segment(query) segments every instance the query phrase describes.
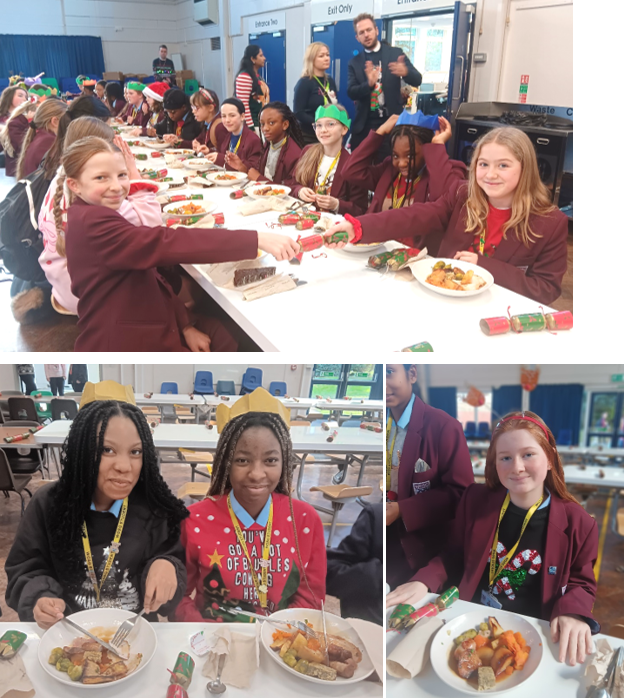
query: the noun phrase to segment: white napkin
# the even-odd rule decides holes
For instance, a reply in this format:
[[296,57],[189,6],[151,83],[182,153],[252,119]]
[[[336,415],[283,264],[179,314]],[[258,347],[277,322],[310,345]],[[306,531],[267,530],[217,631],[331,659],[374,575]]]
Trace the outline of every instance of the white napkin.
[[381,626],[365,620],[352,618],[345,619],[357,633],[363,644],[367,654],[371,660],[380,683],[384,674],[383,663],[384,628]]
[[292,290],[297,287],[296,282],[289,276],[279,274],[268,278],[253,285],[246,286],[243,292],[243,300],[250,301]]
[[12,659],[4,660],[0,660],[0,698],[29,698],[36,694],[26,672],[23,661],[17,653]]
[[432,638],[443,625],[443,621],[438,617],[429,617],[419,620],[386,659],[386,671],[392,676],[398,678],[413,678],[421,672],[427,664],[429,657],[429,649]]
[[[618,647],[612,648],[606,639],[602,638],[596,641],[596,651],[591,662],[586,668],[585,675],[590,678],[592,685],[598,685],[603,679],[607,670],[613,652]],[[624,676],[623,665],[619,668],[621,669],[617,670],[612,698],[624,698]]]
[[226,658],[221,677],[222,683],[238,688],[248,688],[252,677],[259,665],[259,623],[253,623],[254,634],[247,634],[232,632],[226,627],[221,626],[213,633],[206,638],[207,643],[211,648],[202,671],[202,675],[212,680],[216,679],[220,655],[226,654]]

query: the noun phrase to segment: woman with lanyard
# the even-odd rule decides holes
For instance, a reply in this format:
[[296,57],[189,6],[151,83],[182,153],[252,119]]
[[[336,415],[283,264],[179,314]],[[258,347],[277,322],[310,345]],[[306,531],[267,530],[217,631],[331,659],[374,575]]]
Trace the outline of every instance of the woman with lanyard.
[[367,190],[353,184],[344,177],[343,173],[351,156],[343,146],[343,140],[349,129],[351,122],[343,106],[331,104],[326,106],[321,106],[316,110],[314,126],[318,141],[316,145],[306,146],[294,172],[294,183],[289,183],[292,195],[307,203],[313,203],[320,210],[335,213],[357,215],[367,207]]
[[330,66],[330,54],[329,47],[320,41],[309,44],[305,51],[303,72],[294,89],[294,106],[293,111],[301,126],[305,144],[315,144],[317,140],[313,126],[315,119],[315,114],[318,107],[338,103],[336,95],[337,88],[333,77],[326,72]]
[[289,411],[265,390],[259,387],[251,394],[243,397],[230,409],[223,404],[217,407],[217,427],[220,434],[214,459],[211,483],[206,500],[190,506],[190,516],[183,528],[182,539],[186,552],[188,584],[186,593],[176,612],[176,619],[183,621],[250,621],[249,617],[237,613],[237,609],[267,615],[287,607],[319,608],[325,596],[326,559],[323,526],[312,505],[291,498],[294,459],[289,429]]
[[135,405],[131,387],[107,381],[98,384],[86,383],[80,409],[72,424],[62,452],[62,475],[57,482],[38,488],[23,516],[5,566],[8,580],[6,596],[7,604],[18,612],[21,621],[36,621],[41,628],[48,628],[65,615],[90,608],[113,607],[135,612],[145,609],[148,619],[157,621],[156,610],[162,615],[172,612],[181,598],[186,584],[184,552],[180,543],[180,524],[188,515],[186,508],[172,493],[159,472],[157,455],[145,416]]
[[419,568],[423,567],[443,549],[459,502],[464,491],[474,480],[470,457],[461,424],[447,413],[425,404],[418,395],[417,365],[386,364],[386,395],[387,417],[386,431],[387,465],[387,501],[386,505],[387,545],[387,582],[392,589],[409,580]]
[[195,152],[199,155],[215,151],[219,143],[223,138],[227,138],[228,134],[221,121],[219,106],[219,99],[216,93],[212,90],[204,88],[200,88],[198,92],[193,93],[190,98],[192,111],[196,119],[202,126],[202,130],[192,144]]
[[597,584],[593,570],[598,551],[598,531],[596,523],[566,489],[562,466],[553,434],[539,416],[531,412],[516,412],[505,417],[496,425],[486,458],[485,485],[474,484],[467,488],[458,508],[452,534],[443,552],[413,576],[412,581],[403,585],[387,596],[387,605],[402,603],[417,604],[427,592],[441,590],[448,582],[458,586],[461,599],[545,620],[551,622],[551,641],[560,644],[558,661],[575,665],[593,651],[591,635],[599,632],[600,626],[592,616]]
[[218,143],[217,152],[208,153],[207,158],[210,162],[223,166],[228,170],[246,171],[251,168],[259,169],[262,150],[262,144],[256,133],[245,124],[245,109],[243,103],[235,98],[229,98],[224,100],[221,106],[221,119],[227,133]]

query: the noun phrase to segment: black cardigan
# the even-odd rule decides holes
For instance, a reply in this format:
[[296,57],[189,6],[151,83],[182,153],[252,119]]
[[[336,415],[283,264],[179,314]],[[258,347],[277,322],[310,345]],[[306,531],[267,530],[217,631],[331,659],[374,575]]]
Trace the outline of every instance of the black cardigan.
[[[192,141],[197,138],[203,129],[203,125],[196,120],[190,109],[181,130],[180,138],[182,142],[182,147],[191,148]],[[176,134],[176,123],[166,116],[166,118],[156,125],[155,130],[157,134],[161,136],[167,134]]]
[[[311,138],[316,142],[315,134],[312,126],[317,108],[324,105],[324,99],[323,92],[318,82],[314,78],[302,77],[297,83],[294,90],[294,106],[293,111],[301,126],[303,133]],[[337,88],[334,80],[331,75],[326,75],[327,85],[327,90],[337,92]]]

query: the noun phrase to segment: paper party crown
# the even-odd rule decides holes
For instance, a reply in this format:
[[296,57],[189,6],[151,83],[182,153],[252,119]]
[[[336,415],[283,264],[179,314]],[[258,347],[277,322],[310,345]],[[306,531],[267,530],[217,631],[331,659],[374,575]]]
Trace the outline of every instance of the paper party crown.
[[333,118],[341,123],[349,129],[351,124],[351,122],[346,111],[339,109],[335,104],[331,104],[327,105],[323,105],[318,107],[315,113],[315,122],[321,118]]
[[399,117],[396,123],[397,126],[404,125],[409,125],[417,127],[426,128],[436,132],[440,127],[437,115],[425,115],[421,110],[417,110],[413,113],[406,108]]
[[263,388],[259,387],[251,393],[239,398],[231,408],[222,403],[218,405],[216,412],[217,430],[220,433],[228,422],[235,417],[250,412],[270,412],[279,415],[288,426],[290,422],[290,410],[284,407],[281,401],[276,398]]
[[145,89],[146,85],[142,83],[132,81],[125,84],[127,89],[136,91],[141,92]]
[[133,389],[131,385],[124,386],[112,380],[106,380],[97,383],[87,382],[84,387],[80,404],[79,409],[82,409],[85,405],[95,401],[114,400],[131,404],[136,405]]

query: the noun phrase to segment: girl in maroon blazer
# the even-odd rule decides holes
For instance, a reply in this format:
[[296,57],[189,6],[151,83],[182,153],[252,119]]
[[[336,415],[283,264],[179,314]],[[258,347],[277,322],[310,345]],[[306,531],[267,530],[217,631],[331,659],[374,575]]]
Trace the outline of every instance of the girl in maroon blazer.
[[245,172],[251,168],[259,169],[262,149],[262,145],[258,136],[245,124],[245,108],[242,102],[235,98],[229,98],[223,101],[221,108],[222,123],[228,133],[219,143],[217,152],[210,153],[206,156],[210,161],[222,166],[225,164],[227,170],[235,170]]
[[[131,106],[129,113],[126,119],[127,124],[143,128],[149,122],[149,111],[143,96],[144,84],[137,82],[130,82],[126,84],[128,98],[128,102]],[[146,109],[143,108],[145,103]]]
[[16,176],[18,180],[33,173],[40,166],[41,162],[55,140],[60,120],[67,110],[67,104],[59,99],[49,98],[39,105],[24,139],[20,155],[17,164],[17,171]]
[[298,254],[299,246],[287,236],[247,231],[213,230],[210,235],[199,229],[133,226],[118,211],[130,188],[124,157],[117,147],[104,139],[94,137],[76,141],[65,151],[62,162],[68,187],[74,199],[67,211],[66,252],[72,292],[78,297],[79,334],[74,350],[97,351],[235,351],[238,343],[216,318],[199,317],[196,327],[185,323],[184,307],[176,297],[170,285],[156,270],[157,265],[165,267],[183,263],[208,263],[255,259],[259,248],[268,251],[279,260],[287,260]]
[[458,503],[465,489],[474,482],[471,460],[461,424],[455,419],[441,410],[426,405],[417,394],[417,365],[387,364],[386,371],[387,439],[387,502],[386,506],[387,544],[387,583],[393,588],[409,579],[443,549],[453,521]]
[[350,231],[350,242],[373,242],[406,237],[418,230],[422,235],[418,246],[427,245],[430,254],[480,265],[491,272],[497,284],[544,304],[550,304],[560,296],[562,279],[567,268],[567,250],[568,224],[566,216],[552,204],[547,190],[540,179],[535,151],[527,135],[514,127],[501,127],[488,132],[477,141],[469,172],[469,182],[454,186],[436,201],[364,216],[357,220],[345,221],[333,227],[326,235],[341,230]]
[[301,148],[303,141],[301,130],[295,116],[287,105],[281,102],[270,102],[261,109],[260,116],[260,124],[265,142],[258,170],[253,168],[248,171],[248,178],[255,181],[269,181],[281,184],[292,185],[294,171],[302,152]]
[[452,534],[443,553],[414,575],[411,582],[403,585],[387,596],[387,604],[418,603],[428,591],[434,592],[452,584],[458,586],[461,599],[550,621],[552,642],[560,642],[559,660],[563,662],[568,657],[569,664],[582,663],[592,650],[591,636],[601,629],[592,614],[596,591],[596,582],[593,570],[598,548],[598,529],[595,521],[566,490],[562,466],[553,435],[540,417],[532,412],[515,412],[502,419],[496,426],[486,458],[485,485],[475,484],[467,488],[458,508]]
[[192,146],[196,154],[207,154],[216,150],[220,142],[229,135],[221,121],[219,99],[216,93],[212,90],[201,87],[198,92],[193,93],[190,98],[192,112],[198,122],[203,126],[197,138],[193,141]]
[[[400,115],[393,114],[375,131],[371,130],[366,138],[351,155],[344,172],[344,177],[374,194],[366,213],[372,213],[406,207],[412,204],[436,200],[454,184],[466,179],[467,168],[462,162],[449,159],[444,145],[452,136],[451,124],[443,117],[439,117],[440,130],[435,132],[430,129],[408,124],[395,125]],[[371,164],[389,134],[391,134],[392,155],[376,166]],[[411,237],[403,242],[414,247],[415,239]]]
[[314,126],[319,144],[306,146],[295,170],[295,183],[292,187],[291,194],[308,203],[312,203],[320,210],[335,213],[359,215],[365,211],[367,206],[367,190],[349,180],[344,173],[351,156],[343,146],[343,139],[347,133],[351,124],[346,111],[341,105],[327,104],[316,109]]
[[38,105],[31,102],[25,102],[13,110],[13,111],[3,127],[0,127],[0,142],[5,152],[5,167],[7,176],[16,176],[17,161],[21,152],[22,145],[29,129],[29,125],[33,118]]

